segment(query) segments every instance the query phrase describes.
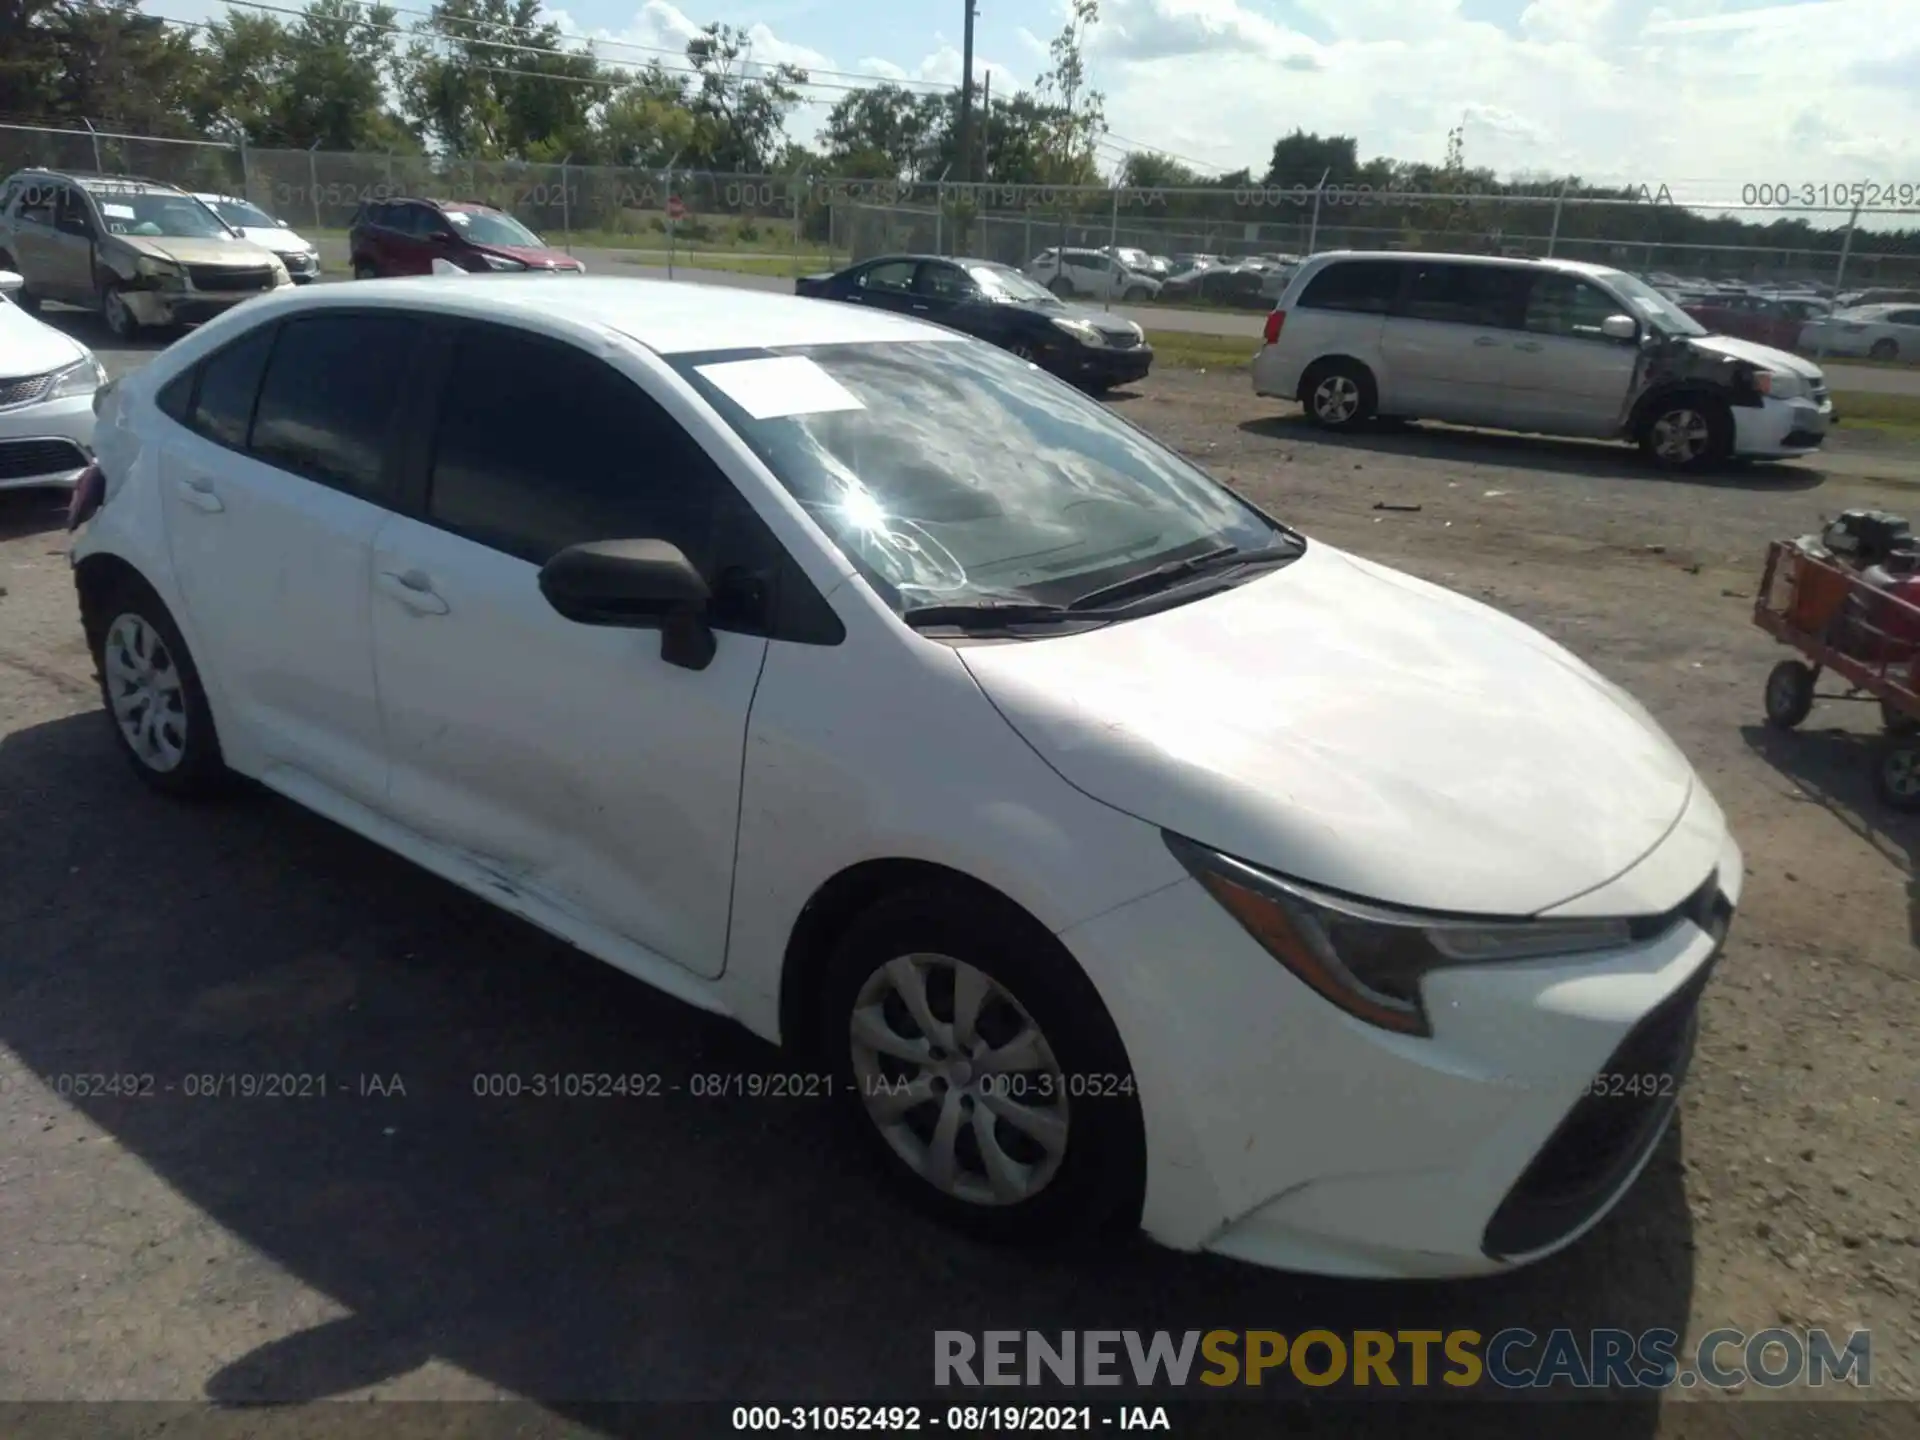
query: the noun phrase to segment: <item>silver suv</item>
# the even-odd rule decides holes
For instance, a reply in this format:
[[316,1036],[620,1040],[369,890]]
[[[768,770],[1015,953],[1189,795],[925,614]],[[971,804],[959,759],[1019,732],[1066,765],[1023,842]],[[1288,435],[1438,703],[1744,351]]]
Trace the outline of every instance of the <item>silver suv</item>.
[[1376,417],[1415,418],[1543,434],[1630,440],[1662,468],[1700,468],[1734,457],[1783,458],[1806,453],[1820,446],[1834,417],[1825,376],[1811,361],[1755,342],[1714,334],[1644,282],[1619,270],[1573,262],[1394,252],[1335,252],[1311,257],[1295,271],[1266,323],[1265,342],[1252,367],[1255,394],[1300,401],[1312,422],[1331,430],[1355,428]]
[[193,195],[169,184],[134,177],[28,169],[11,176],[0,193],[0,269],[21,273],[25,283],[19,301],[28,310],[47,299],[99,310],[116,337],[131,339],[144,327],[201,322],[251,297],[292,283],[286,267],[272,252],[249,242]]

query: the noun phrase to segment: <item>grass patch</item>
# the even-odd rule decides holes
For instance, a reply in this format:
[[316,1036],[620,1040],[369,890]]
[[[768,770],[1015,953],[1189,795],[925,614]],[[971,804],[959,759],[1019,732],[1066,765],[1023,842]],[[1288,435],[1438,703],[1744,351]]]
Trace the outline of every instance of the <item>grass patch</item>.
[[1251,337],[1218,335],[1186,331],[1148,329],[1145,336],[1154,349],[1156,364],[1185,369],[1246,369],[1259,348],[1259,342]]
[[1876,430],[1911,438],[1920,438],[1920,396],[1871,392],[1835,391],[1833,397],[1835,410],[1841,417],[1840,431]]
[[[676,267],[743,274],[794,277],[837,269],[826,255],[763,255],[711,254],[699,251],[680,250],[673,255]],[[619,258],[638,264],[661,267],[666,264],[665,254],[657,252],[634,252],[628,249]]]

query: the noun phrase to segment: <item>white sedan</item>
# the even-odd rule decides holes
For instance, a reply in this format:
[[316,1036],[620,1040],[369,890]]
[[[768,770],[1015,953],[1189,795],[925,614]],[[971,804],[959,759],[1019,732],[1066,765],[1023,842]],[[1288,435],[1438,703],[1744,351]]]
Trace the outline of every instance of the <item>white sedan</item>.
[[89,348],[13,304],[24,283],[17,272],[0,272],[0,490],[73,485],[89,462],[95,423],[94,396],[107,377],[105,370]]
[[297,234],[286,222],[271,215],[244,198],[210,193],[200,193],[195,196],[210,208],[227,224],[237,230],[244,239],[277,255],[296,284],[312,283],[321,274],[318,247]]
[[1826,355],[1869,358],[1883,361],[1920,359],[1920,307],[1912,304],[1878,304],[1839,311],[1831,317],[1808,321],[1801,329],[1798,346],[1802,351],[1817,351],[1824,345]]
[[1595,1224],[1633,1183],[1675,1111],[1703,990],[1741,888],[1741,852],[1689,762],[1634,700],[1542,635],[1488,607],[1300,535],[1076,390],[995,347],[899,316],[741,290],[593,278],[563,288],[515,277],[473,286],[421,278],[260,298],[175,343],[102,400],[99,472],[75,500],[74,579],[115,742],[155,790],[187,794],[244,774],[682,1000],[792,1046],[884,1174],[949,1221],[987,1235],[1027,1237],[1140,1227],[1162,1243],[1303,1270],[1386,1277],[1492,1272],[1556,1251]]

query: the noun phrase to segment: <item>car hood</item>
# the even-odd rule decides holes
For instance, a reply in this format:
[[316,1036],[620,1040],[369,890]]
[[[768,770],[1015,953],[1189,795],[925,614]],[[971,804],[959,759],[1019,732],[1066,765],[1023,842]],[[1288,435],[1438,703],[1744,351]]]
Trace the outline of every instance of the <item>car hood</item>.
[[293,231],[282,227],[242,227],[242,235],[246,241],[280,255],[305,255],[312,247]]
[[487,244],[474,247],[484,251],[517,260],[533,268],[550,269],[578,269],[581,263],[563,251],[544,247],[524,247]]
[[1049,318],[1067,318],[1089,323],[1105,337],[1136,337],[1136,327],[1125,318],[1087,307],[1074,305],[1050,306],[1036,301],[1028,307]]
[[1637,702],[1546,637],[1500,612],[1420,580],[1316,544],[1290,566],[1215,596],[1076,635],[963,647],[959,653],[987,696],[1032,748],[1073,786],[1119,810],[1288,877],[1394,905],[1471,914],[1525,916],[1564,902],[1621,874],[1655,847],[1679,820],[1695,784],[1690,764]]
[[1698,349],[1739,359],[1764,368],[1795,374],[1808,379],[1822,378],[1820,367],[1814,362],[1780,349],[1737,337],[1714,334],[1709,336],[1688,337],[1689,343]]
[[10,301],[0,300],[0,379],[11,379],[42,374],[75,363],[86,353],[81,345],[66,335],[23,311]]
[[141,254],[182,264],[205,265],[257,266],[269,263],[273,257],[270,251],[243,239],[196,238],[169,236],[116,236],[115,239],[123,242]]

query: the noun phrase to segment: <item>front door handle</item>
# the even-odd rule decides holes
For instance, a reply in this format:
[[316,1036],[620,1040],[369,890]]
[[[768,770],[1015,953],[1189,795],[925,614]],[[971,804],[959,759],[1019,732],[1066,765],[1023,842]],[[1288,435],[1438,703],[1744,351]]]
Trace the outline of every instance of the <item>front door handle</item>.
[[915,303],[910,306],[914,311],[925,312],[929,310],[929,306],[921,303]]
[[1515,343],[1515,348],[1525,352],[1539,352],[1544,348],[1541,342],[1526,341]]
[[432,589],[431,581],[418,570],[404,572],[381,572],[377,579],[382,591],[417,613],[439,615],[447,614],[450,608],[447,602]]
[[1482,335],[1475,338],[1473,344],[1477,347],[1491,347],[1500,343],[1495,337]]
[[176,482],[176,489],[181,498],[194,507],[208,513],[217,513],[224,510],[224,504],[206,481],[195,479],[184,479]]

